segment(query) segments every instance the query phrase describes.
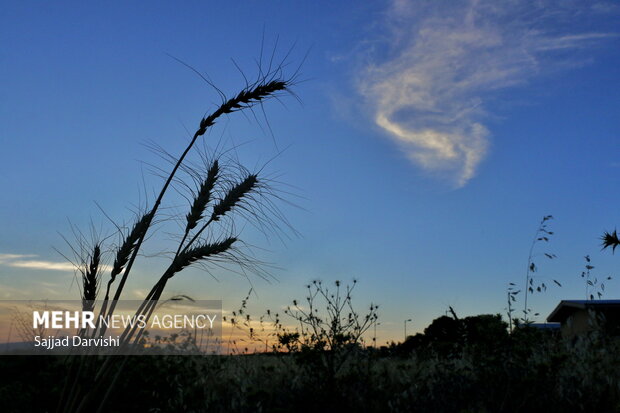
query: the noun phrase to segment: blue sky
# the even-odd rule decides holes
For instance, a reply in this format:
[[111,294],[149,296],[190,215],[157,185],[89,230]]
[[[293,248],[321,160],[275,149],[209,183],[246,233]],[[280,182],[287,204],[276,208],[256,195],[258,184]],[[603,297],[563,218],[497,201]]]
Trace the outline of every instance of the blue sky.
[[[413,316],[412,330],[421,329],[451,306],[461,315],[504,312],[507,283],[523,283],[530,242],[542,215],[552,214],[554,235],[544,250],[558,254],[555,261],[538,260],[541,276],[558,279],[564,286],[533,297],[532,309],[546,316],[560,299],[584,297],[583,256],[590,253],[597,276],[617,275],[620,262],[609,252],[600,252],[600,235],[620,223],[618,208],[620,97],[620,7],[614,2],[512,2],[474,1],[426,2],[392,1],[374,2],[182,2],[119,3],[103,6],[71,1],[51,4],[3,2],[0,20],[2,95],[1,103],[0,200],[0,296],[5,299],[78,297],[72,272],[54,248],[68,251],[59,233],[70,235],[70,222],[87,232],[91,221],[104,236],[114,231],[94,202],[119,223],[129,223],[137,206],[143,205],[160,183],[146,164],[165,165],[144,146],[150,140],[178,155],[202,116],[219,102],[219,96],[196,75],[168,55],[174,55],[211,78],[229,97],[245,84],[231,59],[250,77],[256,76],[256,59],[282,61],[291,74],[301,64],[299,80],[293,89],[301,103],[291,96],[265,104],[266,119],[236,114],[220,122],[208,135],[209,144],[242,145],[234,152],[247,167],[265,167],[287,200],[300,207],[279,206],[299,234],[283,243],[244,224],[241,238],[259,247],[256,257],[274,264],[275,283],[250,278],[257,294],[251,301],[255,314],[304,296],[304,285],[311,280],[360,280],[354,300],[363,308],[371,301],[380,304],[380,341],[400,337],[403,320]],[[223,299],[225,308],[234,309],[251,286],[245,278],[215,270],[218,281],[196,269],[182,273],[169,286],[169,292],[187,293],[202,299]],[[166,259],[142,260],[127,289],[128,298],[137,299],[147,289]],[[145,253],[155,254],[171,248],[165,225],[147,243]],[[620,298],[620,279],[608,283],[606,298]],[[183,199],[172,196],[168,203],[185,215]]]

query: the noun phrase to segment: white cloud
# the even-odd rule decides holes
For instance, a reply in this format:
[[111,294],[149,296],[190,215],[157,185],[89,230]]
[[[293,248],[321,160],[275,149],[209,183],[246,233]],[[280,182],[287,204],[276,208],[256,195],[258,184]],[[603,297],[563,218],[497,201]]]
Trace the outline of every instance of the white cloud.
[[[60,262],[30,259],[38,256],[31,254],[0,254],[0,265],[16,268],[21,268],[37,270],[66,271],[74,271],[75,267],[69,262]],[[109,271],[110,267],[106,265],[103,265],[99,267],[104,271]]]
[[144,299],[147,295],[147,290],[135,289],[133,291],[132,289],[132,294],[135,299],[139,299],[140,300]]
[[0,263],[7,260],[20,259],[25,258],[36,257],[36,255],[30,254],[0,254]]
[[615,34],[587,31],[578,32],[574,29],[575,19],[586,20],[594,8],[583,3],[561,2],[527,2],[484,0],[479,1],[421,2],[393,0],[387,19],[389,46],[377,48],[387,57],[373,57],[361,73],[357,87],[372,108],[375,124],[397,143],[410,160],[425,170],[449,172],[458,187],[465,185],[476,173],[478,166],[488,153],[490,132],[482,123],[486,113],[483,105],[490,92],[521,84],[555,66],[565,66],[567,58],[557,55],[563,51],[584,48]]
[[17,261],[14,261],[3,264],[6,265],[17,268],[23,268],[39,270],[69,271],[73,271],[74,267],[72,264],[63,262],[56,262],[37,260],[21,260]]

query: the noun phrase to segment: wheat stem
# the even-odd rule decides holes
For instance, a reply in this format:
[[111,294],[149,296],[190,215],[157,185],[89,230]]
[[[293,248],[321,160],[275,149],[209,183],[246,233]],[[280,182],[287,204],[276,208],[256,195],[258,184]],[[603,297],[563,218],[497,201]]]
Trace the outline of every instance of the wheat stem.
[[201,120],[199,128],[195,133],[192,139],[182,154],[177,161],[160,192],[160,193],[148,215],[147,228],[141,235],[126,266],[108,313],[109,314],[113,313],[117,300],[119,299],[129,273],[137,256],[139,250],[154,216],[158,209],[165,194],[177,171],[181,165],[198,138],[206,132],[207,128],[213,125],[217,119],[224,114],[233,112],[260,102],[264,99],[271,96],[277,92],[286,89],[288,85],[288,81],[274,80],[263,84],[261,83],[252,88],[247,88],[243,90],[235,97],[227,101],[218,108],[215,112]]

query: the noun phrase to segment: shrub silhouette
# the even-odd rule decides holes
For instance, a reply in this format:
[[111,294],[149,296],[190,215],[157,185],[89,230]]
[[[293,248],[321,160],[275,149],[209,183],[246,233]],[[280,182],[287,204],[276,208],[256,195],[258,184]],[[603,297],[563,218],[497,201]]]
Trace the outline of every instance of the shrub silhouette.
[[486,351],[506,344],[509,335],[507,322],[503,321],[500,315],[483,314],[461,318],[442,316],[433,320],[429,326],[425,328],[424,332],[408,337],[406,341],[399,346],[398,351],[406,354],[415,351],[422,355],[428,356],[434,354],[443,357],[461,357],[463,350],[474,351]]

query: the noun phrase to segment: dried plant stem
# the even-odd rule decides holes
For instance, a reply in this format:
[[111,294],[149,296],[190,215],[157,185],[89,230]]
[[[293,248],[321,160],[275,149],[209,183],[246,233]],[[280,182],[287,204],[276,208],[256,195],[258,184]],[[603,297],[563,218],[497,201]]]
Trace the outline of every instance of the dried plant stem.
[[[93,248],[93,252],[89,262],[85,269],[81,270],[82,274],[83,287],[82,292],[82,311],[93,311],[97,294],[98,280],[98,276],[101,260],[101,246],[97,242]],[[58,407],[59,411],[67,397],[69,401],[73,401],[77,393],[75,390],[79,387],[79,379],[84,366],[82,359],[78,364],[72,359],[70,363],[68,379],[63,387]],[[87,334],[87,329],[80,329],[78,335],[82,337]]]
[[[527,324],[530,310],[528,307],[528,299],[529,293],[534,293],[533,282],[533,273],[537,271],[537,267],[533,261],[534,255],[534,249],[539,242],[548,242],[551,235],[553,235],[553,232],[547,230],[547,221],[553,219],[553,215],[545,215],[542,219],[537,229],[530,247],[528,257],[524,293],[524,300],[523,319]],[[545,256],[550,259],[554,259],[556,255],[545,253]],[[540,291],[540,286],[538,290]]]
[[[227,252],[237,240],[235,237],[229,237],[220,242],[206,243],[197,247],[190,248],[190,243],[178,254],[157,283],[153,287],[136,312],[136,315],[144,315],[146,321],[150,320],[152,314],[165,288],[167,281],[184,268],[194,262]],[[130,344],[137,329],[137,324],[132,327],[128,327],[123,333],[120,338],[121,346],[125,347]],[[107,375],[113,366],[111,360],[113,359],[107,359],[97,374],[95,380],[100,381]],[[133,341],[134,343],[138,343],[144,330],[140,330]]]

